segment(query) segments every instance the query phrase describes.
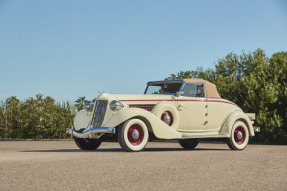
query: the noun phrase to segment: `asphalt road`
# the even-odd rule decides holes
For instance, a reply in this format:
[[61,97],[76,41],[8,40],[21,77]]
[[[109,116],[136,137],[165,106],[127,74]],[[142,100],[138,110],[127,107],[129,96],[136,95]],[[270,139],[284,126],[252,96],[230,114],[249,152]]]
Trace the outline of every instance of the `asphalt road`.
[[192,151],[185,151],[176,143],[148,143],[147,147],[144,151],[136,153],[130,153],[122,151],[117,143],[103,143],[97,151],[82,151],[77,148],[73,141],[0,141],[0,190],[105,190],[249,190],[287,190],[287,146],[248,145],[244,151],[232,151],[224,144],[220,144],[200,143],[196,149]]

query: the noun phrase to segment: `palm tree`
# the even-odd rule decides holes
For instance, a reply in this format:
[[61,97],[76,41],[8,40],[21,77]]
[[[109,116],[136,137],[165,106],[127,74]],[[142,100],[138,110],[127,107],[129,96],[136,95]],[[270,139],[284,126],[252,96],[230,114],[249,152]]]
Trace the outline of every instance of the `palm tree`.
[[84,98],[86,97],[80,97],[74,102],[76,102],[75,106],[78,112],[79,111],[81,110],[84,109],[84,105],[86,101],[87,102],[88,101]]

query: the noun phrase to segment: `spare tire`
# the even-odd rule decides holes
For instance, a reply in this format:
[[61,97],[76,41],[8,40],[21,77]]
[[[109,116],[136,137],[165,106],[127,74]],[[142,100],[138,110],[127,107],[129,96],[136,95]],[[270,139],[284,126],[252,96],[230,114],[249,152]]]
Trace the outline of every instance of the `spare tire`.
[[179,114],[175,106],[174,106],[166,101],[163,101],[159,103],[153,108],[152,112],[155,115],[172,128],[176,130],[178,128],[179,122]]

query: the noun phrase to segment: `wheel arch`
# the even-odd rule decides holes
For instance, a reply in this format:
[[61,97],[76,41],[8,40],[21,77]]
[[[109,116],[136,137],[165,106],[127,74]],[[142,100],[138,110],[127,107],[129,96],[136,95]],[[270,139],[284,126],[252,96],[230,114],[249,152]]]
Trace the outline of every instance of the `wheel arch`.
[[232,128],[235,122],[240,120],[241,121],[247,126],[249,132],[249,136],[253,136],[255,135],[254,130],[252,124],[250,120],[246,114],[240,110],[236,110],[238,111],[234,111],[228,115],[221,128],[221,134],[225,134],[229,136],[230,136]]
[[115,113],[111,117],[103,126],[116,128],[121,124],[130,119],[134,118],[138,118],[142,120],[146,123],[148,130],[154,134],[157,138],[162,139],[174,139],[181,138],[182,134],[173,129],[162,121],[161,119],[157,117],[152,113],[143,109],[135,108],[131,108],[127,109],[123,109]]
[[120,123],[113,128],[116,128],[116,131],[119,127],[119,126],[123,125],[126,121],[133,119],[141,119],[146,125],[150,133],[151,131],[153,134],[153,130],[151,124],[148,119],[143,116],[137,115],[139,116],[133,116],[129,118],[128,118]]
[[152,126],[150,122],[146,117],[138,115],[139,116],[132,117],[134,118],[138,118],[142,120],[146,125],[149,131],[149,132],[154,133],[153,130]]

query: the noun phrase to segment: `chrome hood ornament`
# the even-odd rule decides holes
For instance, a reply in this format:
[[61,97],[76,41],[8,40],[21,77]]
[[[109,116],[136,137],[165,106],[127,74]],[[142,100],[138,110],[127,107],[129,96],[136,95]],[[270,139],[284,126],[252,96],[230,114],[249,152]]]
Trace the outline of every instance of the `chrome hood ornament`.
[[97,92],[101,95],[100,96],[105,94],[105,91],[99,91]]

